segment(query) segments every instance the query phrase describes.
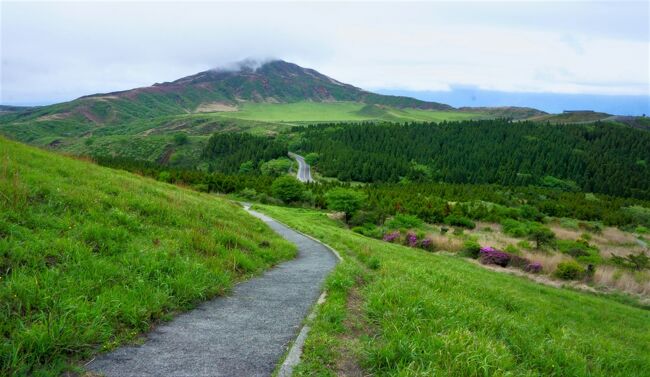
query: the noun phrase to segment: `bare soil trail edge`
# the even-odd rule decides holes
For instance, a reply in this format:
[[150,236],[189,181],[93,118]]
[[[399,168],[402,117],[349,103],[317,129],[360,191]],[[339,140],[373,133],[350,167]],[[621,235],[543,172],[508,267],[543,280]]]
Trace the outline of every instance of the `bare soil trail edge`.
[[89,370],[109,377],[150,376],[180,377],[185,376],[270,376],[292,341],[296,338],[304,320],[321,293],[324,279],[339,260],[329,248],[311,238],[297,232],[260,213],[248,210],[251,214],[259,218],[284,238],[298,246],[298,254],[295,259],[282,263],[259,276],[236,285],[233,290],[232,295],[213,299],[159,327],[147,335],[145,343],[139,346],[125,346],[99,356],[85,367]]

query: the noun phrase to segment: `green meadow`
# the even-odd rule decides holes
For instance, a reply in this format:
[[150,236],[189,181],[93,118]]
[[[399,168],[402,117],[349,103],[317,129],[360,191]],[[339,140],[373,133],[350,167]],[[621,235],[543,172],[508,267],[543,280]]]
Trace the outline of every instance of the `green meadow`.
[[156,323],[170,318],[175,313],[193,308],[198,302],[227,293],[235,283],[296,255],[294,247],[236,205],[217,197],[47,152],[0,138],[0,375],[58,376],[63,371],[73,369],[76,362],[123,343],[137,340],[137,335],[151,329]]
[[260,210],[293,227],[324,241],[342,253],[344,259],[325,283],[329,298],[319,309],[306,344],[303,357],[296,374],[302,376],[366,375],[384,376],[650,376],[650,312],[600,296],[541,285],[520,277],[494,272],[455,256],[418,250],[365,237],[348,230],[338,221],[328,218],[325,213],[312,210],[259,205]]
[[242,105],[238,111],[219,113],[223,117],[269,122],[326,122],[380,120],[393,121],[434,121],[453,120],[474,119],[482,117],[482,114],[465,113],[456,111],[443,111],[412,109],[402,109],[373,105],[368,105],[356,102],[298,102],[294,103],[271,104],[267,103],[247,103]]

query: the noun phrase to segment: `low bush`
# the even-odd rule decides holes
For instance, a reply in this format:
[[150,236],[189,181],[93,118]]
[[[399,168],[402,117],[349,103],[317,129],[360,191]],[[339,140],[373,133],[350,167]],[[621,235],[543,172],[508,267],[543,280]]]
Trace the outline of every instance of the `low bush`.
[[396,214],[386,225],[391,228],[418,228],[423,225],[423,221],[419,218],[417,216],[404,214]]
[[528,259],[517,255],[510,255],[510,260],[509,265],[513,267],[525,270],[527,266],[528,266],[532,263]]
[[475,229],[476,225],[472,220],[466,217],[462,216],[453,215],[449,215],[444,219],[444,223],[448,225],[462,227],[470,229]]
[[575,280],[579,279],[583,276],[584,272],[584,268],[578,263],[574,261],[565,261],[558,264],[556,269],[553,274],[554,276],[564,280]]
[[633,269],[634,270],[639,271],[650,268],[650,257],[648,257],[644,251],[641,251],[637,254],[630,254],[624,257],[618,256],[616,255],[612,256],[611,261],[615,264],[625,268]]
[[375,225],[371,223],[366,223],[361,226],[357,226],[352,228],[353,231],[360,234],[364,235],[368,237],[375,238],[379,239],[382,238],[382,232],[381,228],[380,228]]
[[383,240],[387,242],[394,242],[394,241],[399,239],[400,235],[401,235],[399,231],[394,231],[392,232],[387,233],[383,236]]
[[524,268],[524,271],[531,273],[539,273],[542,271],[543,267],[541,263],[537,262],[533,262],[529,264]]
[[405,245],[411,247],[416,247],[418,244],[418,240],[417,236],[414,232],[410,231],[409,231],[406,236],[405,239]]
[[489,247],[485,247],[480,249],[479,254],[479,259],[481,263],[485,264],[489,264],[498,265],[502,267],[506,267],[509,263],[511,259],[510,255],[493,248]]
[[599,251],[596,247],[589,244],[586,240],[581,239],[576,241],[568,240],[557,240],[556,243],[557,248],[563,253],[573,257],[579,261],[585,263],[597,264],[602,263],[602,258],[600,255]]
[[480,258],[479,257],[481,247],[479,243],[473,240],[467,240],[469,241],[465,241],[463,249],[461,252],[461,255],[467,257],[474,259]]
[[428,251],[435,251],[435,245],[432,239],[430,238],[425,238],[421,240],[420,246],[421,248]]

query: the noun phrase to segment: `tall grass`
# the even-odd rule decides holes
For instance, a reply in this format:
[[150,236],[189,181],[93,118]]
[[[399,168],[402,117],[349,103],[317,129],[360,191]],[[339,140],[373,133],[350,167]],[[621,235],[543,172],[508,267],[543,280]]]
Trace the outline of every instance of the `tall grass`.
[[[344,255],[345,260],[337,269],[327,289],[336,292],[337,299],[317,316],[305,348],[300,375],[334,375],[340,372],[340,360],[343,354],[354,354],[366,372],[381,376],[650,376],[650,312],[603,297],[540,285],[520,277],[489,271],[457,257],[426,252],[363,237],[344,228],[337,222],[316,211],[264,206],[263,211],[330,244]],[[339,298],[354,286],[360,291],[363,301],[363,321],[369,325],[364,334],[360,334],[361,349],[347,347],[345,321],[350,314]],[[358,267],[373,265],[376,269]]]
[[58,375],[75,361],[130,340],[176,311],[189,309],[198,302],[228,291],[233,283],[294,255],[294,247],[236,206],[216,197],[191,191],[23,146],[0,138],[0,375]]

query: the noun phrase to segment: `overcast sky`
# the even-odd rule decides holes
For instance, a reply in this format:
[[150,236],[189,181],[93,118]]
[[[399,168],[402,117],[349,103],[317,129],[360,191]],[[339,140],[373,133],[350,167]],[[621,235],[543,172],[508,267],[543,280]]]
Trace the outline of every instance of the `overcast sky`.
[[69,100],[86,94],[126,89],[174,79],[246,58],[264,59],[279,58],[316,69],[339,80],[370,90],[386,89],[438,91],[461,85],[508,92],[537,92],[624,95],[650,95],[650,39],[648,2],[544,2],[325,3],[109,2],[58,2],[40,3],[10,2],[2,0],[1,5],[1,79],[0,104],[44,104]]

